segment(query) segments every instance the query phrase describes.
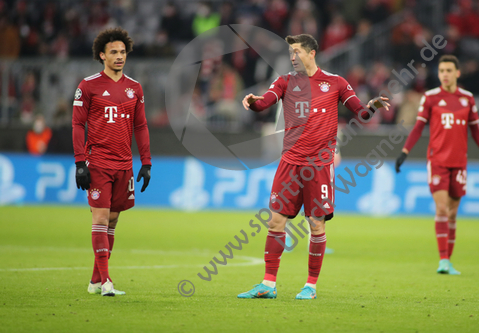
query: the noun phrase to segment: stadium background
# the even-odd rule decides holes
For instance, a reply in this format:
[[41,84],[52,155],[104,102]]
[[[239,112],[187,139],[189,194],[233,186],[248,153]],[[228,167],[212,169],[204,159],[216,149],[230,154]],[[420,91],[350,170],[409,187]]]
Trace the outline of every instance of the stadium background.
[[[91,56],[91,44],[99,30],[120,25],[129,31],[135,43],[124,72],[143,83],[154,161],[152,182],[147,193],[160,193],[154,196],[140,194],[137,199],[137,205],[193,210],[206,208],[251,209],[264,206],[274,172],[275,164],[257,170],[237,171],[218,170],[192,158],[170,129],[165,108],[165,90],[169,68],[177,55],[188,42],[208,29],[221,25],[237,23],[258,25],[279,35],[310,33],[321,43],[318,59],[320,66],[347,79],[364,102],[381,92],[393,78],[392,70],[401,71],[413,59],[418,73],[399,94],[394,94],[391,111],[378,113],[342,151],[343,162],[336,174],[344,173],[344,166],[357,164],[402,120],[408,129],[414,124],[421,93],[439,85],[437,77],[437,60],[442,53],[456,54],[462,62],[460,85],[475,94],[479,93],[479,52],[478,5],[477,1],[381,0],[346,1],[276,0],[220,1],[158,1],[154,0],[82,1],[5,0],[0,2],[0,94],[0,205],[28,203],[85,203],[83,193],[74,189],[71,135],[71,118],[73,94],[81,79],[103,69]],[[216,58],[204,64],[189,108],[208,128],[221,142],[240,142],[267,132],[275,122],[276,108],[256,113],[242,109],[240,101],[247,92],[262,94],[276,75],[252,48]],[[425,156],[428,134],[426,130],[400,175],[396,177],[391,162],[399,154],[401,143],[385,158],[390,161],[361,180],[361,189],[348,194],[338,193],[338,212],[344,211],[387,215],[397,213],[429,213],[434,212],[426,181]],[[471,140],[468,194],[461,207],[461,214],[473,215],[479,211],[479,151]],[[26,142],[28,133],[42,115],[52,135],[46,149],[46,155],[29,153]],[[437,33],[445,37],[447,44],[423,69],[419,51]],[[390,203],[376,207],[365,205],[363,192]],[[340,105],[340,126],[345,126],[353,114]],[[259,146],[250,158],[260,158],[266,151]],[[282,66],[289,71],[287,55]]]

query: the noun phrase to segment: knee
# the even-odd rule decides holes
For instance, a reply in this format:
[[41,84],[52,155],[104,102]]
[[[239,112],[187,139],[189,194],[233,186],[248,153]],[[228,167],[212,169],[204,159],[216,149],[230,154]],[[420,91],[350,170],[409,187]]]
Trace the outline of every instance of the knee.
[[439,216],[448,216],[448,209],[446,204],[439,203],[437,204],[436,205],[436,215]]
[[268,223],[269,230],[277,232],[283,232],[286,224],[287,218],[286,216],[282,216],[281,214],[273,214],[271,219]]
[[455,221],[457,216],[457,210],[455,209],[451,209],[448,214],[448,217],[449,221]]
[[110,217],[108,225],[109,225],[109,228],[115,229],[118,222],[118,216],[114,217]]
[[325,222],[324,218],[321,220],[314,219],[310,217],[310,223],[311,233],[314,234],[320,234],[325,232]]

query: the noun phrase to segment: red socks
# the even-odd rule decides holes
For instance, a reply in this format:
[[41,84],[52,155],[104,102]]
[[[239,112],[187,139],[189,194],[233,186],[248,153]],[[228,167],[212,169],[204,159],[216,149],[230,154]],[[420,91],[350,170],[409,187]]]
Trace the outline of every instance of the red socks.
[[[95,256],[95,265],[100,273],[101,279],[101,284],[105,283],[108,278],[111,282],[111,279],[108,272],[108,267],[109,245],[107,233],[108,229],[108,226],[100,225],[92,225],[92,244]],[[92,280],[93,283],[98,282],[93,280],[94,276],[93,275]]]
[[448,245],[448,254],[449,258],[450,258],[453,252],[454,247],[455,243],[456,235],[456,221],[454,220],[449,220],[449,224]]
[[449,233],[448,218],[445,216],[435,216],[435,223],[436,235],[440,259],[449,259],[448,244],[449,237]]
[[114,228],[108,228],[107,234],[108,236],[109,247],[109,251],[108,260],[111,256],[112,250],[114,242],[114,238],[115,230]]
[[325,233],[318,235],[311,235],[310,243],[309,248],[308,276],[307,283],[310,284],[316,284],[318,279],[322,264],[326,247],[326,238]]
[[[108,255],[108,259],[110,259],[114,242],[114,237],[115,229],[113,228],[108,228],[107,235],[108,235],[109,251]],[[97,283],[101,281],[101,276],[95,259],[93,274],[91,280],[92,283]]]
[[[266,241],[264,258],[265,262],[265,273],[264,280],[271,281],[275,282],[280,263],[280,259],[284,249],[285,239],[286,232],[278,232],[268,231],[268,235]],[[281,241],[282,245],[276,240],[276,236]]]

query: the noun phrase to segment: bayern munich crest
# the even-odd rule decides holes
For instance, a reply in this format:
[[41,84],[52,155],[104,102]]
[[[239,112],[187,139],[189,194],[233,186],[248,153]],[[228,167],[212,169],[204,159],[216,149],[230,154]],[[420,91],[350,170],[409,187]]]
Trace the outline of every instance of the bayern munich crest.
[[326,82],[323,82],[319,84],[320,88],[321,91],[324,92],[328,92],[330,88],[330,84]]
[[94,200],[98,200],[100,196],[100,191],[96,189],[93,189],[90,194],[90,195],[93,201]]
[[436,186],[440,184],[441,176],[439,175],[433,175],[432,178],[432,184]]
[[130,88],[126,88],[128,89],[125,89],[125,91],[127,95],[127,97],[131,99],[134,98],[134,90]]

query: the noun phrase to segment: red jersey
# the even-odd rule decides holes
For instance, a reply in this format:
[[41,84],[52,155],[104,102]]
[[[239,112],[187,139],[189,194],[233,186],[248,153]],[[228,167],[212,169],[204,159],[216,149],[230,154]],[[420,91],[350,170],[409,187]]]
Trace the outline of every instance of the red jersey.
[[468,135],[467,126],[479,123],[479,119],[476,105],[472,93],[461,88],[457,88],[454,93],[450,93],[439,87],[426,92],[421,100],[417,119],[430,124],[430,137],[427,154],[427,158],[434,163],[449,168],[462,167],[467,165],[467,143]]
[[[118,170],[127,170],[132,168],[132,155],[131,148],[133,129],[135,134],[141,159],[142,165],[151,165],[149,134],[145,115],[143,90],[140,83],[124,75],[116,82],[109,77],[105,73],[101,72],[86,78],[79,84],[73,104],[73,144],[76,162],[85,161],[92,165],[100,168]],[[88,127],[88,137],[85,145],[84,140],[85,122]]]
[[[346,80],[338,75],[332,74],[318,68],[315,74],[309,77],[305,74],[293,72],[278,77],[269,88],[267,93],[273,93],[276,97],[276,103],[282,98],[285,123],[285,132],[282,157],[287,163],[295,165],[308,165],[307,156],[315,161],[317,165],[328,165],[332,163],[335,149],[338,124],[338,101],[345,103],[356,94]],[[331,153],[322,152],[322,162],[318,157],[318,153],[323,149]]]

